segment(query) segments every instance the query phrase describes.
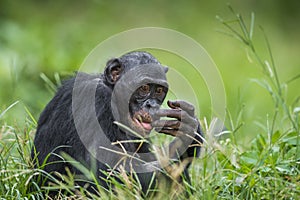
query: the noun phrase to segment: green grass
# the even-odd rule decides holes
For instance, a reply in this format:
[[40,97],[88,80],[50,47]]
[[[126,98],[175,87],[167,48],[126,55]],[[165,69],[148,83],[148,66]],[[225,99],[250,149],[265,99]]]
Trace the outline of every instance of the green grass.
[[[243,17],[235,12],[230,6],[233,19],[227,20],[218,17],[219,22],[224,25],[225,33],[230,36],[239,40],[247,49],[249,59],[254,62],[253,65],[259,66],[263,72],[263,76],[252,80],[260,85],[272,99],[274,113],[266,113],[266,122],[257,124],[261,131],[247,134],[256,135],[246,149],[238,144],[237,137],[245,123],[243,119],[243,105],[236,105],[240,108],[236,118],[232,116],[231,110],[227,110],[226,126],[228,130],[223,134],[227,137],[216,138],[212,134],[210,123],[202,119],[202,124],[206,140],[203,146],[201,158],[194,161],[191,167],[192,184],[183,186],[190,194],[190,199],[300,199],[300,140],[299,103],[300,95],[292,102],[287,100],[286,95],[290,83],[299,78],[299,74],[283,82],[277,71],[270,45],[263,29],[258,28],[265,39],[268,58],[264,59],[259,53],[253,39],[255,27],[254,14],[252,14],[249,25],[245,23]],[[71,196],[78,198],[88,198],[86,188],[77,188],[73,190],[74,179],[71,175],[64,177],[65,183],[53,179],[54,185],[47,188],[38,188],[34,180],[39,174],[44,174],[42,170],[32,168],[30,157],[30,151],[36,127],[36,121],[27,108],[23,108],[27,114],[25,125],[21,127],[17,124],[7,125],[3,117],[15,106],[16,102],[0,113],[0,198],[7,199],[42,199],[41,190],[48,190],[62,188],[69,191]],[[111,180],[116,186],[116,191],[105,191],[99,188],[99,192],[103,199],[142,199],[140,186],[132,177],[121,170],[118,175],[124,184]],[[163,179],[157,190],[157,196],[149,197],[155,199],[169,199],[176,196],[179,187],[176,182],[172,182],[172,187],[169,187],[169,180]],[[59,76],[55,75],[55,83],[51,82],[46,76],[41,75],[42,79],[46,82],[50,91],[55,90],[55,86],[61,83]],[[171,180],[177,177],[170,172],[180,170],[180,166],[168,170]],[[81,166],[81,169],[93,182],[96,178]],[[35,188],[34,193],[29,188]],[[62,193],[60,198],[66,198]],[[71,158],[66,158],[71,162]]]

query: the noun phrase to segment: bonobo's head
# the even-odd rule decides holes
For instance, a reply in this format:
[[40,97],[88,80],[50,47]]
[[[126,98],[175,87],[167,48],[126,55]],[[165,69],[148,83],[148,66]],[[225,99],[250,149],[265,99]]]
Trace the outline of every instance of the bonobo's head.
[[110,86],[113,90],[112,99],[112,110],[116,120],[128,126],[141,135],[146,135],[150,132],[152,128],[151,124],[154,119],[155,113],[160,107],[165,98],[168,91],[168,86],[165,74],[167,73],[168,68],[161,65],[156,58],[155,58],[150,54],[146,52],[132,52],[122,56],[119,58],[115,58],[108,61],[105,71],[106,84]]

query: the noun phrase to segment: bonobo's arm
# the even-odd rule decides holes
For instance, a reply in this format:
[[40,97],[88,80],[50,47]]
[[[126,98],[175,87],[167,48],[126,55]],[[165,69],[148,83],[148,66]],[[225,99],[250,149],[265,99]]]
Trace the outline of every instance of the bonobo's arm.
[[172,101],[168,100],[168,106],[172,109],[161,109],[156,112],[157,117],[169,117],[174,119],[169,120],[163,119],[157,120],[152,123],[152,126],[155,127],[155,130],[160,133],[163,133],[177,137],[171,144],[169,153],[172,158],[176,157],[178,152],[181,156],[180,157],[181,160],[187,158],[198,157],[200,153],[200,148],[202,144],[202,133],[200,127],[199,121],[195,116],[195,110],[193,105],[185,101],[178,100]]

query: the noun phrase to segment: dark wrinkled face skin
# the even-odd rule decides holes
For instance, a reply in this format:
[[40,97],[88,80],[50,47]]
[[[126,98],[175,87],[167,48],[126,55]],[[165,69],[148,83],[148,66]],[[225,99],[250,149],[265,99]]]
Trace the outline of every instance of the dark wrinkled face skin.
[[155,84],[146,84],[141,86],[135,91],[131,97],[129,105],[130,117],[130,125],[133,130],[142,135],[148,135],[152,129],[151,123],[155,120],[155,113],[160,107],[167,93],[168,89],[163,86]]

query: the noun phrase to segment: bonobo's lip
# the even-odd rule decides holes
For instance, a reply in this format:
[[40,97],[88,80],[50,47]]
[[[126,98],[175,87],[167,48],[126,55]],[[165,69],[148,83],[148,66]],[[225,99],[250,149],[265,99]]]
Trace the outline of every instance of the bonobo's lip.
[[134,123],[139,127],[146,131],[146,132],[150,132],[152,129],[152,124],[151,126],[152,118],[148,112],[144,111],[138,111],[140,112],[136,112],[132,118]]

